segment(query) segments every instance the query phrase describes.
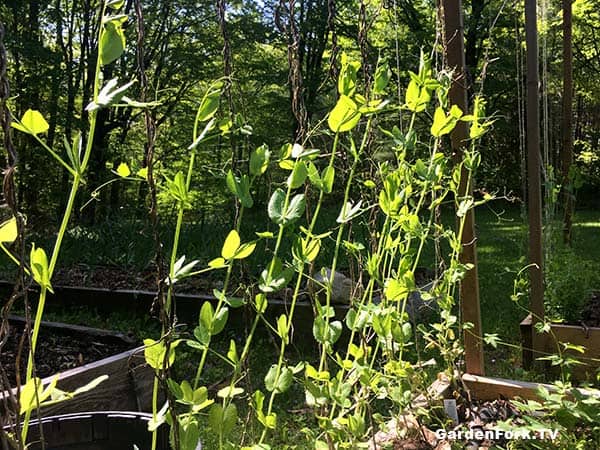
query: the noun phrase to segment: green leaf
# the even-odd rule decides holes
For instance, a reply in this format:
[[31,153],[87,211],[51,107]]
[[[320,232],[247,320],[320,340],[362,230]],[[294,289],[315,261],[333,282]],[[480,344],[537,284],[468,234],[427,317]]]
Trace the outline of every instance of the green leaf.
[[454,105],[451,109],[450,113],[447,117],[442,107],[437,107],[433,119],[433,123],[431,127],[431,134],[435,137],[440,137],[451,132],[454,128],[458,120],[462,114],[459,108]]
[[118,16],[104,23],[99,46],[99,54],[100,64],[104,66],[118,59],[122,54],[125,48],[125,36],[122,27],[122,23],[126,21],[127,17]]
[[46,289],[52,293],[54,292],[51,286],[47,256],[43,248],[36,248],[34,243],[32,245],[32,249],[30,255],[30,262],[32,275],[34,279],[42,288]]
[[223,409],[222,405],[218,404],[213,404],[209,411],[208,418],[208,422],[210,427],[213,431],[219,435],[222,434],[223,414]]
[[287,315],[283,314],[278,318],[277,323],[277,330],[279,335],[284,343],[287,344],[288,342]]
[[374,80],[373,94],[380,95],[384,94],[387,87],[389,83],[391,76],[391,71],[388,64],[384,61],[377,65]]
[[411,80],[409,83],[405,93],[405,102],[407,106],[410,111],[417,112],[419,105],[420,88],[418,84],[415,80]]
[[269,201],[268,206],[268,214],[270,219],[274,222],[278,224],[283,224],[283,217],[284,213],[283,209],[285,201],[286,194],[282,189],[278,188],[273,193]]
[[183,172],[179,171],[172,180],[165,177],[167,182],[167,186],[168,192],[175,200],[181,203],[186,206],[189,206],[189,200],[188,191],[185,178]]
[[202,306],[200,311],[199,318],[199,326],[210,332],[212,325],[214,313],[213,307],[210,301],[205,301]]
[[217,82],[212,85],[209,88],[201,102],[197,112],[196,118],[196,122],[202,122],[210,119],[214,116],[218,109],[220,100],[221,90],[223,83],[221,82]]
[[288,178],[287,183],[291,189],[295,189],[303,185],[308,175],[308,171],[305,162],[300,160],[297,160],[294,165],[292,172]]
[[350,61],[346,53],[342,53],[341,60],[341,69],[338,78],[338,90],[339,94],[349,96],[354,95],[356,88],[357,73],[360,67],[360,63],[357,61]]
[[236,423],[237,419],[237,408],[234,403],[230,403],[225,409],[223,415],[223,431],[224,435],[229,435],[233,429]]
[[[36,408],[37,402],[41,403],[43,400],[42,395],[43,391],[43,387],[42,382],[40,378],[35,377],[31,378],[23,387],[22,385],[19,398],[20,414],[24,414],[29,411],[31,411]],[[54,385],[56,385],[56,381],[54,381]]]
[[264,231],[266,232],[255,232],[256,235],[260,238],[268,239],[274,237],[274,233],[269,231]]
[[17,239],[18,235],[17,221],[14,215],[12,218],[0,224],[0,243],[12,243]]
[[254,305],[256,309],[257,313],[262,314],[265,312],[268,305],[267,299],[265,295],[262,293],[258,293],[260,294],[256,294],[254,301]]
[[232,338],[230,341],[229,349],[227,353],[227,358],[232,362],[237,365],[239,361],[238,352],[237,354],[236,344],[235,342]]
[[198,444],[200,440],[200,433],[198,421],[194,416],[188,416],[180,419],[178,424],[179,446],[178,445],[179,450],[195,450],[198,448]]
[[266,389],[271,392],[282,393],[288,390],[292,383],[293,379],[293,374],[292,370],[287,367],[282,367],[278,375],[278,366],[274,364],[270,368],[266,375],[264,380]]
[[307,175],[311,183],[319,189],[322,190],[322,181],[319,174],[318,170],[314,163],[309,161],[307,164]]
[[332,192],[335,175],[335,168],[332,166],[327,166],[323,171],[321,177],[323,184],[323,191],[327,194]]
[[242,205],[246,208],[251,208],[253,205],[253,201],[252,197],[250,193],[250,178],[246,175],[242,175],[241,178],[236,177],[231,170],[229,170],[226,177],[226,183],[229,189],[240,201]]
[[125,2],[125,0],[111,0],[105,5],[115,10],[122,8]]
[[337,103],[329,115],[328,120],[328,124],[332,131],[337,132],[343,132],[352,130],[358,123],[361,117],[361,115],[355,102],[345,95],[341,95]]
[[221,255],[225,260],[229,260],[233,259],[237,251],[240,246],[240,238],[238,232],[235,230],[231,230],[228,235],[224,243],[221,251]]
[[304,238],[298,237],[295,241],[292,247],[292,253],[295,259],[301,263],[309,263],[315,260],[319,252],[321,247],[320,243],[320,239],[316,239]]
[[293,269],[289,268],[284,269],[280,260],[276,258],[270,271],[268,268],[262,271],[259,283],[259,288],[262,292],[269,293],[276,292],[284,288],[289,283],[294,273]]
[[216,335],[222,332],[228,320],[228,316],[229,308],[225,306],[223,306],[214,314],[211,326],[211,335]]
[[269,162],[271,153],[267,145],[262,145],[253,151],[250,156],[250,174],[254,176],[258,176],[264,174],[268,167]]
[[313,328],[313,335],[317,341],[322,344],[328,344],[332,345],[338,340],[341,335],[342,329],[342,323],[339,321],[333,321],[328,323],[323,317],[318,317],[314,319]]
[[240,246],[236,252],[234,256],[234,259],[244,259],[250,256],[254,251],[256,247],[256,242],[248,242],[250,243],[245,243]]
[[222,405],[218,404],[213,404],[209,412],[208,421],[211,429],[219,435],[229,435],[235,426],[237,419],[237,409],[233,403],[231,403],[224,409]]
[[11,122],[11,126],[16,129],[20,131],[24,132],[28,134],[35,135],[48,131],[49,125],[42,115],[39,111],[35,110],[28,109],[24,114],[19,123],[15,122]]
[[[167,350],[164,341],[156,341],[152,339],[145,339],[143,342],[145,347],[144,350],[144,356],[147,364],[152,368],[156,370],[162,370],[165,366],[165,361]],[[177,340],[170,343],[168,358],[166,362],[167,367],[171,366],[175,360],[175,348],[181,341]]]
[[405,282],[401,279],[389,279],[385,285],[384,294],[387,299],[391,301],[401,301],[405,299],[409,292],[408,288]]
[[213,269],[217,269],[227,267],[227,265],[225,259],[221,257],[211,260],[208,264],[208,266]]
[[232,398],[238,395],[240,395],[244,393],[244,389],[239,387],[232,386],[227,386],[217,391],[217,396],[224,399],[227,398]]
[[125,178],[131,175],[131,171],[126,163],[122,162],[123,163],[120,163],[116,170],[117,174],[121,177]]
[[303,214],[305,209],[305,199],[304,194],[296,194],[292,199],[285,213],[283,220],[283,224],[286,225],[294,222],[300,218]]

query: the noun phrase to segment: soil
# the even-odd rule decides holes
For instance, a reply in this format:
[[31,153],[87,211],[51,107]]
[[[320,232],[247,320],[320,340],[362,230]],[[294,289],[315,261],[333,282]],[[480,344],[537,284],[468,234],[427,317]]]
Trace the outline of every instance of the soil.
[[[38,337],[38,342],[36,352],[36,375],[42,378],[123,352],[135,347],[134,343],[119,339],[114,337],[92,336],[81,333],[65,332],[56,329],[46,330],[42,328]],[[16,377],[16,363],[19,352],[19,343],[24,330],[20,324],[11,324],[9,331],[3,344],[0,341],[0,368],[6,375],[11,384],[15,383]],[[19,369],[21,378],[23,382],[27,364],[28,346],[26,341],[19,358],[20,362]]]
[[588,327],[600,327],[600,291],[594,291],[590,298],[584,306],[582,310],[581,317],[581,322],[585,324]]

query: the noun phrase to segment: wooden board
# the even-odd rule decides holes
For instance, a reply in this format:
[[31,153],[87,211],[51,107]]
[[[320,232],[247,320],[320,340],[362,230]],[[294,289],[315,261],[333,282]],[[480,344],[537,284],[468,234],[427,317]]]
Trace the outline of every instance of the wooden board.
[[[505,399],[513,399],[517,398],[540,401],[542,400],[537,393],[538,388],[541,386],[551,392],[557,390],[553,385],[546,384],[505,379],[465,374],[461,377],[467,389],[469,389],[474,400],[490,401],[502,398]],[[585,389],[578,389],[576,390],[584,396],[599,396],[598,391],[593,391]]]
[[[596,370],[600,367],[600,328],[594,327],[585,328],[581,326],[558,324],[551,324],[551,333],[540,334],[542,345],[542,351],[546,354],[554,354],[558,353],[558,343],[561,342],[585,347],[585,354],[570,350],[565,353],[580,360],[584,364],[573,367],[573,377],[578,380],[595,379]],[[532,322],[530,314],[520,324],[523,349],[523,365],[526,369],[530,368],[533,362],[533,355],[531,342],[532,330]]]
[[[46,416],[89,411],[151,411],[152,391],[154,376],[154,371],[144,363],[143,347],[140,347],[76,368],[60,373],[57,387],[66,391],[72,391],[102,375],[108,375],[109,379],[105,381],[95,388],[70,400],[46,407],[42,409],[42,415]],[[53,377],[43,378],[43,384],[48,384]],[[2,397],[8,394],[3,392]]]
[[[468,374],[464,374],[462,377],[463,382],[469,390],[473,400],[490,401],[502,398],[505,399],[513,399],[517,397],[530,400],[540,400],[536,392],[539,383],[526,382],[497,378],[480,376]],[[552,389],[550,385],[545,385],[546,388]]]

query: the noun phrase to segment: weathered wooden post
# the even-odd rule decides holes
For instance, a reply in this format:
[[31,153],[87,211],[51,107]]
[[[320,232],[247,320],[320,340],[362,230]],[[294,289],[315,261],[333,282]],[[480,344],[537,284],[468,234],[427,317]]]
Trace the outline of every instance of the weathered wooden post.
[[[462,321],[472,323],[474,327],[464,332],[465,357],[466,371],[471,374],[478,375],[484,375],[484,368],[481,321],[476,246],[476,238],[474,230],[474,213],[472,209],[466,214],[464,229],[462,237],[463,250],[460,259],[462,264],[473,264],[473,269],[468,271],[460,286],[460,300]],[[442,0],[441,4],[443,21],[445,57],[446,66],[453,71],[453,79],[448,99],[451,105],[457,105],[464,113],[468,112],[464,43],[463,21],[461,0]],[[459,121],[451,135],[451,145],[456,160],[460,161],[464,146],[467,142],[469,136],[466,122]],[[464,167],[459,188],[459,196],[472,195],[471,187],[467,182],[467,175]]]
[[543,253],[542,248],[542,214],[541,181],[540,140],[539,111],[539,77],[538,56],[536,0],[525,0],[526,42],[527,66],[527,96],[526,107],[527,139],[528,211],[529,233],[529,267],[530,287],[530,308],[532,315],[532,334],[531,343],[534,351],[533,357],[535,360],[536,352],[543,350],[543,336],[536,332],[535,324],[543,319],[544,315]]

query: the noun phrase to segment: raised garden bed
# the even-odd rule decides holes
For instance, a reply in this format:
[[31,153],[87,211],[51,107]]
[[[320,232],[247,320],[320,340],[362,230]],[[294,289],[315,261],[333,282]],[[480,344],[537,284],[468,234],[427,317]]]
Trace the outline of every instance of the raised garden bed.
[[[125,312],[133,316],[146,316],[152,309],[157,295],[154,291],[63,286],[54,286],[54,294],[48,293],[48,303],[49,309],[55,306],[87,306],[103,312]],[[201,294],[175,293],[174,297],[175,301],[177,314],[181,322],[196,323],[200,309],[204,301],[211,301],[215,306],[218,300],[213,295]],[[312,336],[312,326],[314,315],[312,302],[307,301],[298,301],[293,319],[295,327],[293,332],[306,338]],[[289,311],[290,303],[284,299],[269,299],[269,306],[264,314],[271,322],[284,313]],[[230,309],[229,325],[242,327],[249,322],[245,308]],[[334,304],[337,319],[343,319],[348,309],[348,305],[344,304]],[[0,281],[0,295],[11,293],[13,284],[5,281]],[[32,288],[31,292],[36,293],[36,289]]]
[[[101,375],[108,375],[109,379],[90,391],[80,394],[76,398],[43,408],[42,412],[44,416],[98,410],[135,411],[151,411],[151,396],[154,373],[144,362],[143,349],[134,339],[125,335],[104,330],[80,326],[48,322],[43,322],[38,342],[37,361],[37,374],[46,385],[59,373],[57,387],[62,390],[72,391],[88,383]],[[2,364],[11,381],[15,380],[14,367],[18,334],[13,332],[2,350]],[[10,323],[17,329],[22,328],[24,319],[12,317]],[[21,357],[21,373],[26,369],[27,350],[23,350]],[[6,414],[4,402],[0,402],[2,410]],[[6,398],[8,393],[4,392],[2,396]]]
[[[578,380],[590,380],[595,379],[595,374],[600,366],[600,327],[588,327],[584,325],[569,325],[557,323],[552,323],[550,332],[538,335],[541,342],[541,350],[545,354],[556,354],[558,342],[568,343],[579,346],[585,347],[585,353],[581,354],[570,349],[567,353],[581,361],[584,364],[573,366],[572,371],[573,377]],[[521,336],[523,348],[523,367],[527,369],[531,367],[535,358],[532,343],[533,330],[531,314],[520,323]]]

